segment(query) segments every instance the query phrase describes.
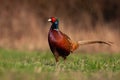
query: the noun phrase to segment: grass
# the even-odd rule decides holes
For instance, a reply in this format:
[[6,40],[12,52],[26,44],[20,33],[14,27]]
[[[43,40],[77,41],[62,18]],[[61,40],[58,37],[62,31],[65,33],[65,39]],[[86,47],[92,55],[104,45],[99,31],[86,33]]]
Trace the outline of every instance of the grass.
[[68,57],[66,62],[64,64],[64,62],[61,58],[60,61],[57,65],[51,52],[49,51],[38,51],[40,52],[34,51],[30,52],[26,51],[22,51],[10,50],[0,49],[0,80],[119,80],[120,76],[120,54],[111,54],[113,55],[99,53],[97,54],[81,54],[77,52],[76,54],[72,54],[69,56]]

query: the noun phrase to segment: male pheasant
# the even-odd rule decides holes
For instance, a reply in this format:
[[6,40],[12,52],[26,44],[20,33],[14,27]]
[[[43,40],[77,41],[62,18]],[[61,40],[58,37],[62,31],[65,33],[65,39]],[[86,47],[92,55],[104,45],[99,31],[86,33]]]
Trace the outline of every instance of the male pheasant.
[[79,45],[86,44],[101,43],[107,44],[108,45],[112,45],[108,42],[102,41],[89,41],[91,40],[87,41],[77,41],[77,42],[72,40],[65,34],[59,30],[59,22],[57,18],[53,17],[49,18],[48,21],[52,23],[51,27],[48,34],[48,40],[50,48],[55,58],[56,62],[60,61],[59,60],[60,55],[65,61],[66,59],[66,58],[68,55],[79,47]]

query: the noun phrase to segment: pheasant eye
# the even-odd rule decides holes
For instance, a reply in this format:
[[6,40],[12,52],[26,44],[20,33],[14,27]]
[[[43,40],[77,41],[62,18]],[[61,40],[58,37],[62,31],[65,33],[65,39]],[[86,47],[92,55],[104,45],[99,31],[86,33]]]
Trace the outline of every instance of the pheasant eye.
[[56,18],[52,17],[51,20],[53,22],[57,21],[56,20]]

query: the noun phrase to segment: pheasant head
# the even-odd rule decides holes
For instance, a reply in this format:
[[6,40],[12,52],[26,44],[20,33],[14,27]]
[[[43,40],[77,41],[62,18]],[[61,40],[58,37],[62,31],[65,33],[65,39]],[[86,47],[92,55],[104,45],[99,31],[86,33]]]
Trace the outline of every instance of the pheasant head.
[[47,20],[52,23],[51,29],[54,30],[52,29],[57,29],[58,31],[59,27],[59,20],[58,19],[54,17],[51,17]]

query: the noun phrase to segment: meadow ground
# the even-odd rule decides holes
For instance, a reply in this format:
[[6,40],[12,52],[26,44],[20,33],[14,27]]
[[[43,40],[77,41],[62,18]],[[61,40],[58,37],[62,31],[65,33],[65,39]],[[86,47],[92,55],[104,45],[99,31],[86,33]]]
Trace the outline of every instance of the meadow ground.
[[30,52],[26,51],[20,51],[12,50],[0,49],[0,80],[119,80],[120,78],[120,54],[107,54],[103,53],[91,54],[85,54],[78,52],[74,53],[76,54],[70,54],[72,55],[68,56],[67,60],[64,64],[64,62],[61,58],[60,61],[56,66],[56,64],[54,58],[51,52],[49,51],[34,51]]

